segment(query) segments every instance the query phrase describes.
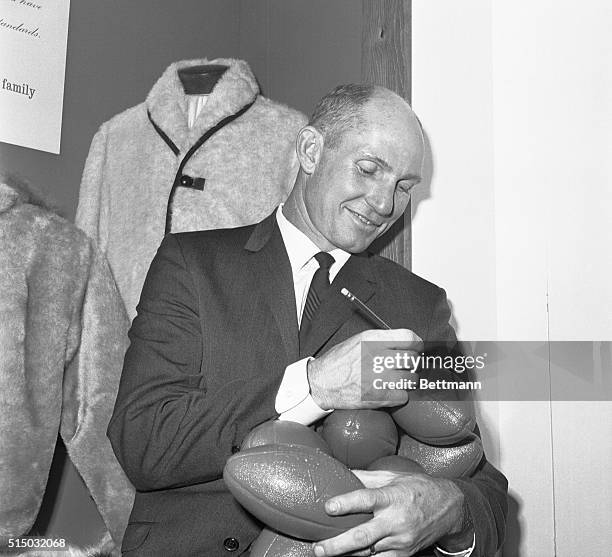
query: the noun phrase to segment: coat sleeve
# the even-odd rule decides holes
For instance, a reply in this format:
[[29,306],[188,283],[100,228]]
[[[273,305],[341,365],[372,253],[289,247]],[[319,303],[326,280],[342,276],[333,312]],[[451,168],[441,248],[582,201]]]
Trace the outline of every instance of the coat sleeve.
[[[508,507],[508,482],[504,475],[498,470],[483,456],[481,463],[471,477],[452,480],[463,492],[472,521],[476,538],[476,545],[471,557],[492,557],[503,542],[505,536],[506,522]],[[453,344],[456,340],[456,335],[449,322],[451,314],[445,292],[440,288],[440,294],[432,312],[428,338],[435,340],[443,340]],[[480,435],[477,427],[475,432]]]
[[117,460],[106,436],[106,428],[110,419],[118,388],[123,358],[127,344],[128,321],[122,301],[119,296],[104,256],[89,242],[82,263],[84,290],[82,300],[75,304],[73,317],[68,336],[68,363],[64,375],[62,414],[60,432],[71,460],[84,481],[114,541],[119,547],[131,511],[134,495],[134,490]]
[[102,252],[106,253],[108,238],[108,197],[107,193],[109,185],[105,179],[108,134],[107,130],[108,124],[103,124],[93,138],[86,161],[80,187],[79,198],[75,220],[75,224],[96,242],[97,246]]
[[208,392],[205,379],[212,374],[223,374],[211,353],[203,346],[199,296],[176,237],[168,234],[162,243],[150,267],[143,289],[137,315],[129,332],[130,344],[126,355],[119,393],[108,433],[116,454],[137,490],[146,491],[186,486],[220,479],[226,461],[250,429],[259,423],[278,416],[274,408],[274,401],[283,371],[270,373],[268,378],[248,372],[251,362],[239,360],[240,354],[236,354],[236,363],[246,370],[243,380],[229,380],[219,391]]
[[472,557],[490,557],[494,555],[504,541],[506,519],[508,510],[507,495],[507,480],[504,475],[483,457],[480,466],[470,478],[453,480],[463,493],[469,510],[475,534],[476,543]]

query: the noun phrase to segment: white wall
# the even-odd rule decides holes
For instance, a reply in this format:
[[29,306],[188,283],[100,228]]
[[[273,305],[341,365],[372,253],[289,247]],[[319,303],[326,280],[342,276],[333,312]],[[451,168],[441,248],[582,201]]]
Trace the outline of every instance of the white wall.
[[[460,336],[465,339],[534,340],[612,340],[612,102],[612,13],[607,0],[589,0],[579,3],[562,0],[466,0],[462,2],[413,0],[413,104],[425,126],[433,155],[433,179],[415,201],[413,220],[413,270],[448,289]],[[528,557],[600,555],[612,553],[612,481],[607,470],[612,459],[612,407],[609,403],[487,402],[480,404],[489,458],[503,469],[510,481],[512,515],[504,555]]]

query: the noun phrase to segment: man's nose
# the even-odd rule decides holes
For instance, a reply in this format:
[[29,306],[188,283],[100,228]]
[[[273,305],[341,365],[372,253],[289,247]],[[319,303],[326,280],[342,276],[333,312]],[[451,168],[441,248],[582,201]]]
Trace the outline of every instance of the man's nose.
[[365,198],[367,203],[375,210],[377,214],[384,217],[388,217],[393,214],[394,204],[395,184],[378,184],[369,191]]

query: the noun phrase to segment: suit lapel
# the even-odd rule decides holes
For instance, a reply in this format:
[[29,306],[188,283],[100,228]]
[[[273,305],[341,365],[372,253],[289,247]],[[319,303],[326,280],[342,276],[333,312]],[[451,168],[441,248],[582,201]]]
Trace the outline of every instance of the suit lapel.
[[340,292],[342,288],[346,288],[366,303],[374,295],[376,283],[368,254],[352,255],[333,281],[330,291],[319,307],[312,321],[312,331],[309,335],[304,346],[300,346],[300,356],[304,357],[316,354],[335,332],[349,319],[354,315],[356,309]]
[[292,272],[284,244],[273,213],[255,227],[245,247],[250,253],[248,259],[261,291],[274,317],[282,339],[288,362],[292,362],[298,359],[299,351],[298,330]]
[[265,299],[273,314],[283,342],[288,362],[292,362],[302,357],[316,354],[335,332],[358,311],[340,292],[342,288],[347,288],[364,302],[370,301],[376,290],[376,280],[369,254],[365,253],[351,256],[335,278],[328,294],[317,311],[312,323],[312,331],[304,346],[299,346],[298,327],[295,306],[295,294],[290,263],[276,220],[275,212],[255,227],[244,248],[250,252],[248,259],[250,265]]

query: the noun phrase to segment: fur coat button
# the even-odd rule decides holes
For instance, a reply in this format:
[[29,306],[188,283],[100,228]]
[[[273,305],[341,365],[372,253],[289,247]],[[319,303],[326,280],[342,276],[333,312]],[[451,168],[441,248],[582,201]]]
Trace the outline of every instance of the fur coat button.
[[180,183],[183,187],[187,187],[189,188],[193,186],[193,178],[187,175],[182,175],[180,179]]

